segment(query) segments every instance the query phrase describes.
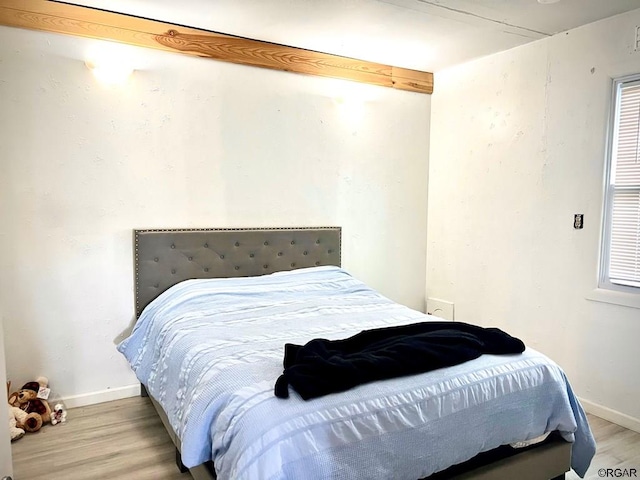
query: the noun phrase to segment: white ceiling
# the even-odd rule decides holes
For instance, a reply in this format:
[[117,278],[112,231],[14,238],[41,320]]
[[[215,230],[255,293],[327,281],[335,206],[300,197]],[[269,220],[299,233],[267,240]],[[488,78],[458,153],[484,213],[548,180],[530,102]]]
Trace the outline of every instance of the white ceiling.
[[468,60],[507,49],[624,12],[640,8],[640,0],[562,0],[552,4],[542,4],[535,0],[179,0],[72,0],[73,3],[251,38],[398,66],[434,72]]

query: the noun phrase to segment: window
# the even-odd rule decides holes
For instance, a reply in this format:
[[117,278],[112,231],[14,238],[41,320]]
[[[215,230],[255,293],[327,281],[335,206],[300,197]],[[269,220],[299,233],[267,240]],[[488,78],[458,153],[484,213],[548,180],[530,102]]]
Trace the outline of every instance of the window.
[[640,75],[614,81],[613,103],[607,162],[605,207],[600,287],[610,289],[640,293]]

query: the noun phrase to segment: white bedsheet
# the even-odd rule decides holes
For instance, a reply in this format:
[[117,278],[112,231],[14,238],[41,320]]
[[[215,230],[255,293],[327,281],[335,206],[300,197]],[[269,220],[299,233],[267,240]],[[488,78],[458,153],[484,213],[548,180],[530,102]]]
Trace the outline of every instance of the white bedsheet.
[[167,290],[144,310],[131,336],[118,346],[149,393],[161,404],[182,443],[182,460],[189,468],[213,458],[219,479],[318,479],[417,480],[501,445],[535,438],[557,429],[567,441],[574,442],[572,466],[583,477],[596,447],[584,414],[562,370],[545,356],[529,348],[521,355],[489,355],[446,369],[363,385],[342,393],[304,401],[292,389],[290,399],[277,399],[272,392],[275,381],[282,372],[283,344],[288,342],[302,344],[314,338],[343,339],[364,329],[412,323],[433,318],[390,301],[337,267],[317,267],[259,277],[185,281]]

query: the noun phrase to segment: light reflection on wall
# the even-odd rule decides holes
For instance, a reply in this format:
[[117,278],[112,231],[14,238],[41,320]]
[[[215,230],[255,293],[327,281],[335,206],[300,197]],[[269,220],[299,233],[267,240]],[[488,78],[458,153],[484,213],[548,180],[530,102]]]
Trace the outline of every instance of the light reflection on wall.
[[101,42],[93,45],[87,50],[85,63],[99,82],[107,86],[115,86],[124,85],[133,73],[133,58],[131,50],[128,46],[107,42]]
[[349,122],[356,122],[361,121],[365,113],[367,104],[378,99],[380,95],[378,89],[383,88],[375,86],[359,84],[359,83],[341,80],[335,80],[331,93],[334,102],[343,118]]

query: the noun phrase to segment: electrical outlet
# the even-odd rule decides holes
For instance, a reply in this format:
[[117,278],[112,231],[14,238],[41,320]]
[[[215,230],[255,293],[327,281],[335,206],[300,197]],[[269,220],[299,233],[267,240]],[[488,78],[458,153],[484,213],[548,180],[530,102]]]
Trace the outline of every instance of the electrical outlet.
[[636,26],[635,29],[634,49],[634,51],[636,51],[640,50],[640,26]]
[[583,218],[583,214],[575,214],[574,217],[574,229],[582,229],[584,225]]
[[454,319],[454,304],[451,302],[433,298],[427,298],[426,303],[426,312],[431,315],[439,317],[443,319],[453,321]]

